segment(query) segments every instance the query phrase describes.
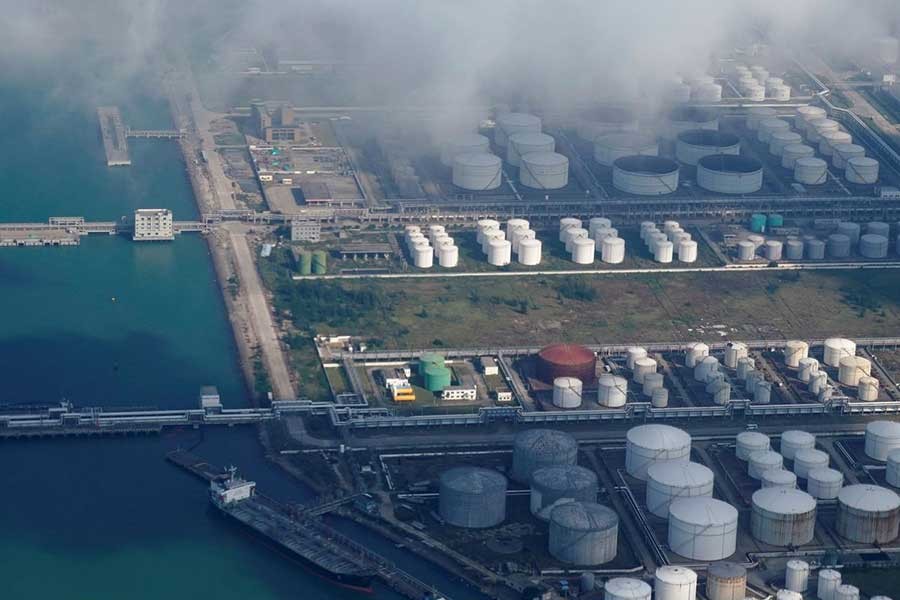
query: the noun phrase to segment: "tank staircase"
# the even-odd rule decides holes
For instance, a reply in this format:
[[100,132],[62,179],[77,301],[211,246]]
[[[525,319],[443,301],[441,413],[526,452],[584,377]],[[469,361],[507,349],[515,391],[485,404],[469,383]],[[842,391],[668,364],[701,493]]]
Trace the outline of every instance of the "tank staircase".
[[[319,516],[354,501],[361,494],[356,494],[329,500],[313,506],[287,505],[257,492],[256,496],[268,509],[293,522],[299,535],[336,555],[350,557],[358,567],[370,569],[383,583],[402,595],[413,600],[420,600],[429,597],[439,600],[451,600],[446,595],[438,593],[434,588],[405,571],[392,562],[339,532],[322,521]],[[166,460],[202,480],[209,482],[229,477],[228,470],[215,466],[203,458],[185,450],[176,450],[166,454]]]

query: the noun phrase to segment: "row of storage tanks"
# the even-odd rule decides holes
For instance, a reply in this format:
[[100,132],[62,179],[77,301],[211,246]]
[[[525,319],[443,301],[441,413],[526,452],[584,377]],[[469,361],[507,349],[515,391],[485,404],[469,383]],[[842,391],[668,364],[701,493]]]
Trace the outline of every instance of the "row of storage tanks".
[[[542,132],[542,122],[540,117],[528,113],[505,112],[497,116],[493,142],[496,146],[505,149],[507,162],[518,169],[520,183],[530,188],[542,190],[553,190],[563,188],[568,184],[569,162],[567,157],[554,151],[556,144],[554,137]],[[441,162],[452,169],[452,183],[462,189],[474,191],[487,191],[499,188],[503,180],[503,160],[491,152],[489,137],[479,134],[471,133],[462,135],[447,143],[441,151]]]
[[691,234],[685,231],[678,221],[670,221],[663,222],[662,231],[655,223],[648,221],[642,222],[640,228],[640,237],[656,262],[664,264],[672,263],[675,258],[682,263],[695,263],[698,256],[698,243],[692,239]]
[[[738,260],[745,261],[754,260],[760,252],[767,260],[779,260],[783,257],[788,260],[820,260],[826,257],[840,259],[849,257],[854,250],[862,257],[874,259],[885,258],[889,253],[894,239],[894,251],[900,254],[900,223],[895,224],[893,232],[890,223],[878,221],[868,222],[864,227],[857,223],[851,222],[839,222],[834,231],[823,240],[811,235],[801,237],[788,237],[785,241],[775,240],[767,240],[759,234],[751,234],[737,244]],[[760,214],[756,214],[751,217],[751,230],[758,230],[758,222],[767,222],[767,216]]]
[[621,264],[625,257],[625,240],[620,238],[618,230],[614,228],[611,220],[604,217],[595,217],[590,219],[586,225],[582,220],[571,217],[561,218],[559,225],[559,240],[562,242],[576,264],[593,264],[596,254],[600,255],[601,261],[608,264]]
[[404,238],[407,248],[413,260],[413,264],[418,268],[427,269],[434,265],[434,259],[437,258],[438,265],[444,268],[453,268],[458,266],[459,254],[459,249],[456,245],[454,240],[446,231],[444,226],[435,224],[429,226],[424,231],[420,226],[410,225],[405,226]]
[[[767,107],[750,108],[745,124],[749,130],[757,132],[757,139],[768,146],[769,153],[776,157],[780,157],[782,166],[793,171],[795,182],[805,185],[820,185],[827,182],[829,162],[833,168],[843,173],[846,180],[852,184],[869,185],[877,183],[879,174],[879,164],[877,160],[866,156],[865,148],[853,142],[853,136],[842,129],[838,121],[829,119],[825,109],[815,106],[802,106],[797,108],[793,120],[793,130],[788,120],[779,118],[775,109]],[[817,151],[822,158],[816,157]]]
[[791,87],[785,83],[783,78],[772,76],[768,69],[759,65],[747,66],[740,63],[735,63],[732,68],[732,74],[736,80],[738,90],[742,97],[750,101],[763,101],[767,99],[775,101],[789,101],[791,97]]

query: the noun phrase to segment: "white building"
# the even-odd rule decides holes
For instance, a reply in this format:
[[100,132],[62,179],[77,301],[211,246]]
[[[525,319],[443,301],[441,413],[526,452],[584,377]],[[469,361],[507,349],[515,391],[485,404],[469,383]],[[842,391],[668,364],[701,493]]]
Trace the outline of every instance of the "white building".
[[174,240],[174,229],[172,213],[169,209],[139,209],[135,211],[133,240],[138,241],[161,240]]
[[291,222],[291,241],[299,241],[316,242],[320,241],[321,229],[321,225],[319,221],[303,220],[296,219]]
[[444,389],[441,395],[442,400],[459,401],[474,401],[477,397],[477,389],[473,387],[452,386]]
[[484,375],[499,375],[499,368],[494,358],[485,356],[487,357],[481,357],[479,360],[482,371]]

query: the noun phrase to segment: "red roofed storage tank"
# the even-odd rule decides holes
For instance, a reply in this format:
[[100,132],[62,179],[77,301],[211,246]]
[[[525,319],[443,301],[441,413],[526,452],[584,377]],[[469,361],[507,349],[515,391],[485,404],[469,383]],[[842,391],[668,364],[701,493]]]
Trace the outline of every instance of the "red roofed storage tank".
[[537,375],[544,382],[551,385],[557,377],[575,377],[586,383],[591,383],[595,380],[596,358],[593,352],[581,345],[565,344],[554,344],[544,348],[538,353],[537,362]]

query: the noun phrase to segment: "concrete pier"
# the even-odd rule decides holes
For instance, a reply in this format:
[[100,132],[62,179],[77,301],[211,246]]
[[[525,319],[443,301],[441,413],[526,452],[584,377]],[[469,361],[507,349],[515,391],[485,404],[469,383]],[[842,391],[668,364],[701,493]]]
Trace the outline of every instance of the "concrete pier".
[[119,108],[114,106],[97,107],[97,112],[108,166],[127,166],[131,165],[126,136],[126,129]]

